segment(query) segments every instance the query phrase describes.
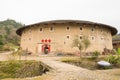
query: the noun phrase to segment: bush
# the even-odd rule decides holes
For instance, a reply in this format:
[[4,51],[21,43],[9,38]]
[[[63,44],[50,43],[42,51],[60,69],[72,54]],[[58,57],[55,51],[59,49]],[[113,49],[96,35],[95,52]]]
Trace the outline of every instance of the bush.
[[110,55],[107,57],[107,61],[111,63],[112,64],[116,64],[117,62],[117,57],[112,55]]
[[81,60],[79,59],[63,59],[62,62],[68,63],[73,65],[80,66],[81,62]]
[[120,66],[120,56],[118,55],[116,56],[110,55],[107,57],[107,61],[114,65],[119,66]]
[[14,44],[10,43],[5,43],[7,44],[2,45],[2,50],[5,51],[14,51],[14,50],[16,46]]
[[20,66],[21,65],[17,62],[11,61],[3,61],[5,62],[1,62],[0,65],[0,79],[5,78],[10,78],[8,77],[14,78],[15,76],[16,71]]
[[0,51],[3,51],[3,45],[0,45]]
[[118,48],[117,51],[118,55],[120,55],[120,48]]
[[96,69],[96,65],[95,61],[92,61],[86,58],[81,58],[83,59],[79,58],[64,58],[60,61],[67,63],[81,67],[86,68],[91,70]]
[[[15,75],[17,75],[15,76],[19,78],[28,77],[32,77],[42,75],[40,74],[44,73],[44,68],[41,64],[41,62],[33,62],[31,63],[27,63],[21,67],[21,68],[17,70]],[[23,72],[24,72],[24,73],[23,74]]]
[[117,52],[115,49],[113,50],[116,55],[110,55],[106,58],[108,62],[109,62],[115,66],[118,67],[120,67],[120,48],[118,48]]
[[19,78],[32,77],[40,75],[46,72],[47,71],[48,71],[47,67],[46,69],[45,66],[42,65],[40,61],[2,61],[4,62],[0,62],[0,79],[7,78]]
[[93,59],[97,59],[100,54],[100,52],[96,51],[92,53],[91,58]]

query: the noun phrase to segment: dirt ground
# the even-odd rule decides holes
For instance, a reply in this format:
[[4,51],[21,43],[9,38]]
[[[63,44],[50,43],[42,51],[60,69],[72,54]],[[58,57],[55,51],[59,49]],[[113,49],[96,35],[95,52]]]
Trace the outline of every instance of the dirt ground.
[[[96,71],[89,70],[79,67],[72,65],[57,61],[58,60],[63,57],[55,57],[43,55],[44,56],[31,55],[33,56],[29,56],[26,58],[27,57],[22,57],[22,59],[32,60],[36,60],[41,61],[52,68],[52,70],[46,74],[42,75],[45,76],[47,75],[48,76],[43,79],[40,78],[42,77],[26,78],[28,80],[120,80],[120,69],[103,70],[94,70]],[[9,60],[13,58],[13,56],[12,58],[9,54],[11,53],[0,53],[0,60]],[[15,80],[19,80],[19,79],[15,79]],[[23,79],[21,79],[21,80],[25,80]],[[11,80],[10,78],[9,80]]]

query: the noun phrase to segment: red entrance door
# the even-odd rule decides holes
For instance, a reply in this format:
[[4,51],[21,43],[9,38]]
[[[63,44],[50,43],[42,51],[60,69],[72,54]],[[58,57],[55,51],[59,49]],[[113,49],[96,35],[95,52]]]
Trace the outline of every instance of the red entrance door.
[[50,46],[51,40],[52,39],[43,39],[41,41],[43,44],[41,47],[42,54],[43,53],[47,50],[49,54],[51,50],[51,44]]
[[51,46],[47,44],[43,44],[41,50],[44,54],[45,50],[48,50],[48,54],[49,52],[50,54]]

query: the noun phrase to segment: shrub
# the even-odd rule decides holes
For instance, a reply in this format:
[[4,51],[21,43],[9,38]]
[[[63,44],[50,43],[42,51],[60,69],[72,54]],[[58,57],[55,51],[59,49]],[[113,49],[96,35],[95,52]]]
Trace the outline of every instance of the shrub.
[[42,64],[40,61],[2,61],[4,62],[0,62],[0,79],[7,78],[20,78],[31,77],[40,75],[46,72],[47,71],[49,70],[44,66]]
[[0,45],[0,51],[3,51],[3,45]]
[[120,56],[118,55],[116,56],[110,55],[107,57],[107,61],[114,65],[114,66],[119,67],[120,67]]
[[118,48],[117,51],[118,55],[120,55],[120,48]]
[[[20,78],[27,77],[31,77],[40,75],[45,72],[44,71],[42,64],[41,66],[41,62],[33,62],[31,63],[27,63],[25,64],[20,68],[16,71],[16,77]],[[24,73],[23,74],[23,72],[24,72]]]
[[71,64],[75,64],[79,66],[80,63],[81,65],[81,59],[79,58],[62,58],[61,61],[67,63]]
[[107,57],[107,61],[111,63],[112,64],[116,64],[117,62],[117,57],[112,55],[110,55]]
[[95,66],[96,68],[96,63],[95,62],[90,60],[86,58],[81,58],[83,59],[79,58],[73,58],[69,57],[71,58],[64,58],[60,61],[67,63],[81,67],[86,68],[91,70],[96,69]]
[[112,50],[114,54],[118,54],[116,50],[114,49]]
[[0,65],[0,79],[5,78],[10,78],[8,77],[14,78],[15,76],[16,71],[20,66],[21,65],[17,62],[11,61],[3,61],[5,62],[1,62]]
[[100,52],[96,51],[94,51],[91,56],[92,59],[97,59],[100,54]]

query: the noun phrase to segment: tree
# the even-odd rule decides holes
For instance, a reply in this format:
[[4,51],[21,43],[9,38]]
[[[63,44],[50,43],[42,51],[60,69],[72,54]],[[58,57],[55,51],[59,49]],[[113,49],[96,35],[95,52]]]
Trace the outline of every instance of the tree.
[[10,33],[10,28],[9,27],[5,27],[6,33],[8,35],[10,35],[11,31]]
[[19,56],[19,60],[21,60],[21,59],[23,52],[22,48],[20,47],[15,51],[14,49],[12,55],[13,57],[18,56]]
[[78,48],[80,51],[81,52],[83,48],[83,46],[81,42],[81,40],[80,42],[77,38],[73,40],[73,47],[78,47]]
[[15,21],[15,20],[8,19],[4,21],[0,21],[0,35],[2,35],[2,37],[3,45],[7,43],[11,43],[17,45],[18,45],[20,41],[20,37],[16,34],[16,30],[24,25],[20,23]]
[[0,37],[0,45],[3,45],[3,38],[1,34]]
[[[85,49],[85,52],[90,45],[90,42],[88,38],[85,36],[84,35],[82,40],[80,40],[78,34],[73,41],[72,45],[74,46],[72,47],[77,47],[79,50],[81,54],[82,50]],[[81,55],[80,53],[80,58],[81,56]]]
[[85,53],[87,49],[90,45],[91,44],[89,39],[88,38],[84,36],[83,41],[82,41],[84,45]]
[[[80,52],[81,53],[82,49],[83,51],[83,46],[82,41],[80,41],[78,37],[77,35],[73,41],[72,45],[73,47],[77,47],[78,48]],[[80,55],[81,58],[81,54]]]
[[120,48],[119,49],[118,47],[117,52],[120,56]]

